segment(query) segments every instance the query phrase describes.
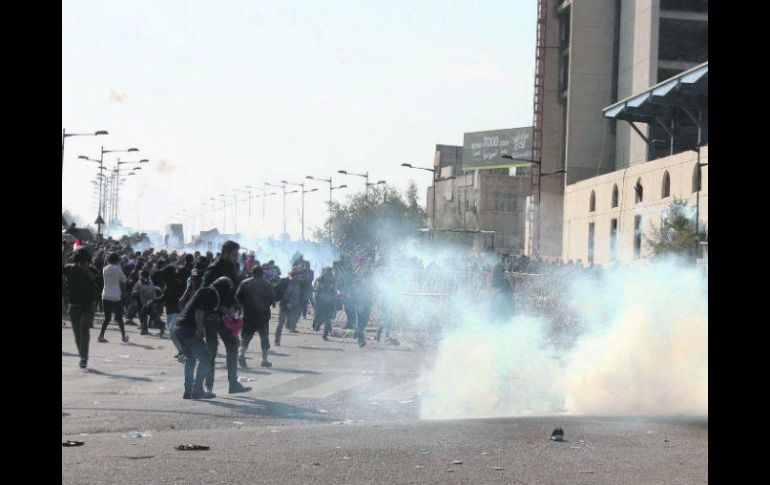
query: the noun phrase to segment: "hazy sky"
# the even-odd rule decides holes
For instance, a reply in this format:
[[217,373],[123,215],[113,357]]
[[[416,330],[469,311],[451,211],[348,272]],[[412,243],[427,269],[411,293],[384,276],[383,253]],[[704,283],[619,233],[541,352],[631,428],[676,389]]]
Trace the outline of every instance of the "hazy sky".
[[[91,222],[97,217],[92,187],[96,164],[77,159],[78,154],[98,158],[101,143],[108,149],[141,148],[139,154],[121,154],[123,160],[151,159],[151,163],[123,184],[119,216],[126,226],[160,230],[181,208],[201,212],[203,201],[246,185],[302,181],[306,175],[334,178],[335,185],[346,183],[350,189],[335,192],[335,198],[363,189],[364,179],[335,174],[336,170],[369,171],[373,181],[384,179],[402,191],[412,178],[418,185],[423,202],[431,174],[399,167],[403,161],[430,166],[436,143],[462,145],[463,132],[531,125],[536,0],[462,1],[286,1],[107,1],[63,0],[62,5],[62,126],[73,133],[108,129],[110,136],[67,138],[65,149],[62,205]],[[267,234],[279,234],[282,223],[281,196],[268,198],[264,231],[261,222],[261,199],[252,200],[252,227]],[[324,220],[329,185],[308,181],[307,188],[319,186],[320,191],[306,195],[306,235]],[[186,231],[223,227],[221,201],[217,210],[187,222]],[[300,236],[299,194],[287,195],[287,224],[290,235]],[[247,203],[238,203],[238,230],[243,233],[248,223]],[[227,232],[233,232],[233,207],[227,207]],[[105,155],[106,164],[112,168],[118,155]]]

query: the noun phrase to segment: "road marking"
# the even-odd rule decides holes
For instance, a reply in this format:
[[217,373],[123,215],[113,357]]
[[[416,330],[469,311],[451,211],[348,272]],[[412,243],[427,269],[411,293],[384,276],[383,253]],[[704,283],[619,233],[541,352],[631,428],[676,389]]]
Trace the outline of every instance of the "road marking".
[[396,401],[405,400],[413,400],[419,393],[416,379],[409,379],[407,382],[397,385],[377,394],[369,399],[374,401],[385,400],[392,400]]
[[294,380],[300,379],[306,376],[290,373],[275,372],[269,375],[257,375],[253,377],[247,374],[241,374],[249,379],[255,379],[252,381],[241,382],[245,385],[251,387],[255,390],[263,390],[278,386]]
[[354,375],[345,375],[329,380],[308,388],[297,390],[290,396],[297,397],[323,399],[335,394],[352,388],[368,382],[374,379],[374,376]]

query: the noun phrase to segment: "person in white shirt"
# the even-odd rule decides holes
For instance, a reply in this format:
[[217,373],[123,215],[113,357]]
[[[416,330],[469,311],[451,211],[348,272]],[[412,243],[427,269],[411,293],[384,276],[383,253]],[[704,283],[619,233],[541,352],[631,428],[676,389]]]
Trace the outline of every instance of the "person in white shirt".
[[104,267],[103,272],[104,288],[103,286],[102,296],[104,312],[104,320],[102,325],[100,334],[97,341],[101,343],[109,342],[105,338],[105,332],[113,314],[117,322],[121,332],[123,343],[128,342],[128,336],[126,335],[123,318],[123,310],[121,285],[126,283],[127,279],[120,265],[120,256],[116,253],[111,253],[108,257],[108,265]]

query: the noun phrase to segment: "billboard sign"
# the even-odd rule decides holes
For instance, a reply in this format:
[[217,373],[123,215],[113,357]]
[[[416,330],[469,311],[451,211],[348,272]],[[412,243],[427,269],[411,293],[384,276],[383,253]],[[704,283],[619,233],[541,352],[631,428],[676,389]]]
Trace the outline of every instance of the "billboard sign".
[[[463,170],[476,170],[515,167],[526,167],[532,164],[524,161],[532,159],[533,144],[532,135],[532,127],[517,128],[465,133],[463,147]],[[502,155],[509,155],[516,160],[502,158]]]

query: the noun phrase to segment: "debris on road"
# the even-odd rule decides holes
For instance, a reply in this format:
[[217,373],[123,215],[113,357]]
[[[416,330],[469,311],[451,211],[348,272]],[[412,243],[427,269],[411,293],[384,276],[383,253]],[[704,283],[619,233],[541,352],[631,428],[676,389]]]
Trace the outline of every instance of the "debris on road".
[[430,453],[430,451],[421,451],[421,455],[429,455]]
[[459,465],[463,464],[463,461],[457,460],[456,460],[451,463],[454,465]]
[[145,459],[149,459],[154,458],[155,455],[148,455],[144,456],[133,456],[125,457],[131,460]]
[[150,437],[153,435],[148,431],[143,432],[135,431],[129,432],[131,433],[121,435],[121,437],[126,438],[143,438]]
[[564,432],[561,428],[558,428],[554,429],[550,437],[551,440],[560,442],[564,440]]
[[186,451],[205,450],[209,450],[210,448],[209,446],[190,443],[191,444],[184,444],[176,446],[175,449],[179,451]]
[[503,468],[499,466],[490,467],[494,470],[497,471],[502,471],[503,469]]
[[234,420],[233,424],[238,425],[243,425],[244,423],[245,422],[235,421]]
[[65,447],[72,447],[83,446],[85,442],[81,441],[78,441],[68,440],[63,442],[62,441],[62,446]]

